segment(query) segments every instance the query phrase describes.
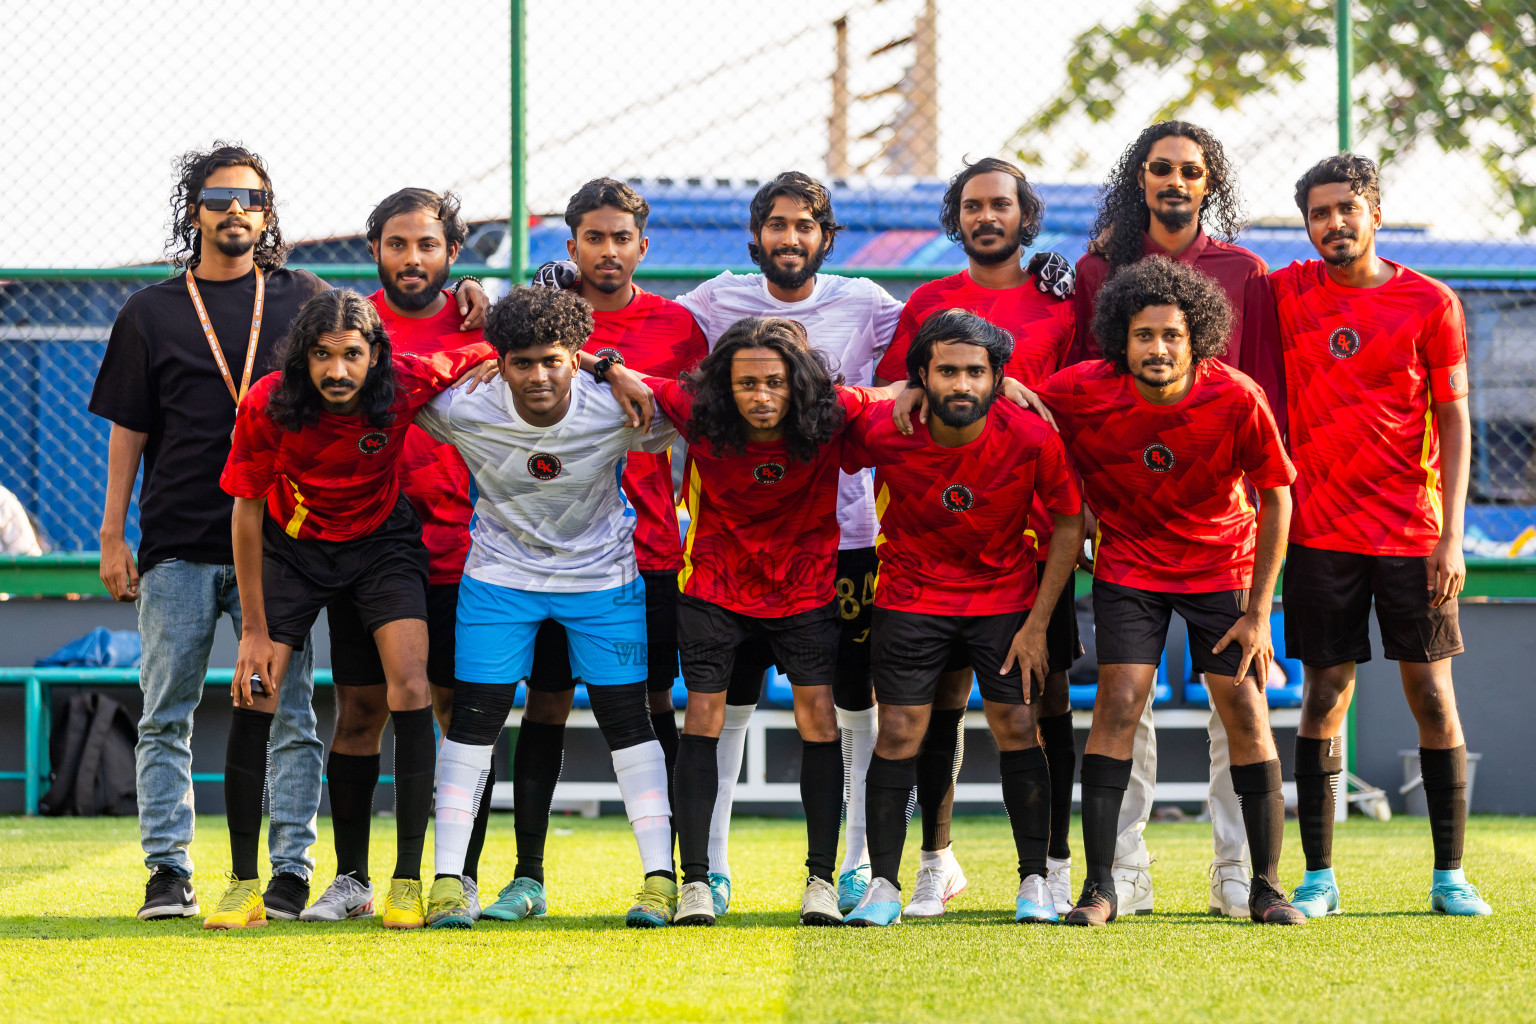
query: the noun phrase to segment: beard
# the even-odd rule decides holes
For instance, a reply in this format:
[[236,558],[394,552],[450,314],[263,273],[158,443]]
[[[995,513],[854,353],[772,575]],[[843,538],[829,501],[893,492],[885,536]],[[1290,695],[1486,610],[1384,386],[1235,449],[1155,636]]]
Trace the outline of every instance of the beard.
[[1152,207],[1148,204],[1152,214],[1167,231],[1178,232],[1188,227],[1193,221],[1197,213],[1196,206],[1188,195],[1177,190],[1170,189],[1158,194],[1158,200],[1183,196],[1187,201],[1184,206],[1165,209]]
[[1174,371],[1167,379],[1161,380],[1143,374],[1142,369],[1150,364],[1144,362],[1140,364],[1132,371],[1135,378],[1150,387],[1160,389],[1172,386],[1182,380],[1187,374],[1188,368],[1184,374],[1179,374],[1177,365],[1171,361],[1165,361],[1149,365],[1165,366]]
[[1364,255],[1366,246],[1359,241],[1358,234],[1346,229],[1325,235],[1322,245],[1328,248],[1334,241],[1347,240],[1354,242],[1338,252],[1330,248],[1324,251],[1323,260],[1330,265],[1337,267],[1346,267],[1357,261]]
[[588,281],[599,291],[606,295],[616,294],[624,285],[624,281],[616,278],[609,280],[598,279],[595,275]]
[[928,392],[929,409],[946,426],[957,429],[972,425],[986,415],[997,394],[993,390],[984,396],[973,396],[974,401],[964,402],[956,402],[952,397],[938,401],[932,392]]
[[[961,246],[968,258],[979,264],[987,266],[1000,264],[1016,257],[1022,243],[1021,232],[1016,229],[1013,235],[1011,246],[1006,244],[993,250],[984,250],[974,247],[972,240],[978,237],[975,233],[969,238],[962,238]],[[996,234],[1002,235],[1006,239],[1006,233],[999,230]],[[979,237],[988,237],[993,233],[989,232]]]
[[418,291],[406,291],[399,287],[395,279],[387,275],[379,263],[379,275],[382,286],[390,302],[399,309],[409,312],[417,312],[426,308],[436,301],[450,274],[450,267],[445,263],[441,270],[435,274],[426,275],[426,286]]
[[[254,247],[257,237],[251,230],[249,223],[239,218],[228,218],[217,225],[214,237],[214,244],[221,254],[229,258],[243,257]],[[225,227],[244,226],[247,234],[237,237],[227,237],[222,234]]]
[[[825,245],[812,257],[805,249],[798,247],[783,247],[771,253],[764,253],[762,257],[761,268],[766,279],[771,283],[786,290],[793,291],[802,287],[814,277],[825,259],[827,249]],[[775,256],[780,254],[800,254],[804,260],[802,268],[796,271],[783,270],[776,262]]]

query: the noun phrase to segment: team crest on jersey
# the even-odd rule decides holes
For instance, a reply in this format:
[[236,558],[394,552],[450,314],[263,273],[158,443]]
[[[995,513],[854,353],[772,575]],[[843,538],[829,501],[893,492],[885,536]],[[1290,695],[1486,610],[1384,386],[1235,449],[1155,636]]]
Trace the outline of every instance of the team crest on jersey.
[[947,510],[958,513],[969,511],[974,505],[974,496],[971,490],[963,484],[950,484],[941,493],[941,502]]
[[555,455],[548,453],[535,453],[529,457],[527,464],[528,473],[539,480],[551,480],[558,476],[562,469],[561,460]]
[[1165,445],[1158,443],[1154,443],[1145,448],[1142,455],[1143,464],[1152,471],[1160,473],[1168,472],[1174,467],[1175,459],[1174,453]]
[[357,444],[359,451],[368,455],[376,455],[383,451],[387,445],[389,440],[388,434],[382,431],[372,431],[359,438]]
[[1358,333],[1351,328],[1341,327],[1334,330],[1328,340],[1328,347],[1331,354],[1338,359],[1345,359],[1351,357],[1358,352],[1361,344]]
[[787,473],[784,465],[774,462],[768,462],[754,466],[753,473],[754,478],[758,483],[775,484],[782,481]]

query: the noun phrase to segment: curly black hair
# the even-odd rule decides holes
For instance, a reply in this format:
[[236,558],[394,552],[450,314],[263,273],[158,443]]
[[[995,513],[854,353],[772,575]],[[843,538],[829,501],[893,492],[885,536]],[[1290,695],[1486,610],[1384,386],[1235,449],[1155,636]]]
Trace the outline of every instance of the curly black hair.
[[1130,372],[1127,357],[1128,335],[1132,318],[1147,306],[1177,305],[1184,314],[1190,338],[1192,366],[1225,353],[1233,314],[1226,293],[1213,279],[1177,261],[1160,255],[1148,257],[1116,271],[1098,293],[1091,329],[1102,354],[1122,374]]
[[178,268],[189,270],[199,265],[201,257],[198,212],[201,191],[208,175],[216,170],[227,167],[249,167],[257,173],[268,196],[268,204],[264,212],[264,229],[254,245],[254,263],[265,271],[282,267],[291,247],[285,244],[281,233],[271,178],[261,157],[237,143],[216,141],[210,151],[189,151],[176,160],[179,177],[171,198],[170,232],[164,249],[171,263]]
[[[1245,224],[1245,213],[1234,173],[1218,140],[1206,130],[1187,121],[1157,122],[1144,130],[1124,153],[1101,190],[1097,215],[1089,234],[1112,267],[1121,267],[1135,262],[1143,257],[1143,236],[1149,226],[1151,213],[1138,177],[1155,143],[1161,139],[1173,136],[1189,139],[1201,148],[1207,173],[1207,192],[1201,204],[1199,215],[1202,225],[1226,241],[1233,241]],[[1107,239],[1098,241],[1106,232]]]
[[500,356],[504,356],[511,351],[550,345],[575,353],[587,342],[594,328],[591,306],[573,291],[519,285],[493,304],[488,312],[483,333],[485,340],[494,346]]
[[949,240],[957,242],[961,240],[960,216],[960,202],[965,185],[978,175],[996,172],[1006,174],[1016,179],[1017,199],[1021,212],[1020,247],[1027,247],[1033,243],[1041,227],[1044,210],[1043,201],[1027,180],[1023,171],[1008,161],[993,157],[986,157],[974,163],[967,163],[964,169],[951,178],[941,200],[940,222]]
[[906,363],[911,387],[923,387],[921,372],[930,365],[933,347],[940,342],[962,342],[977,345],[986,350],[994,376],[1000,377],[1014,349],[1015,341],[1011,333],[964,309],[952,308],[934,312],[924,321],[907,352]]
[[371,243],[380,241],[385,224],[394,216],[422,210],[441,221],[446,245],[462,245],[468,236],[468,227],[460,213],[460,197],[451,191],[440,194],[421,188],[407,188],[396,192],[379,203],[369,215],[366,226],[366,239]]
[[1314,165],[1296,182],[1295,201],[1305,221],[1308,214],[1308,199],[1312,188],[1321,185],[1339,183],[1348,183],[1355,194],[1363,197],[1373,210],[1380,205],[1380,189],[1377,165],[1371,160],[1353,153],[1344,152],[1328,157]]
[[377,310],[370,301],[351,289],[332,289],[310,298],[301,308],[290,327],[280,357],[280,382],[268,398],[267,413],[279,427],[293,432],[317,423],[322,406],[321,397],[310,376],[309,350],[322,334],[357,330],[378,355],[361,388],[360,414],[371,427],[388,427],[394,420],[395,375],[392,360],[392,347]]
[[813,177],[798,171],[785,171],[760,187],[750,203],[749,228],[754,240],[748,243],[749,256],[756,265],[763,266],[767,257],[755,240],[772,211],[776,198],[788,196],[805,206],[820,227],[823,235],[823,246],[818,263],[832,254],[836,234],[845,227],[836,221],[830,194],[824,185]]
[[803,327],[795,321],[773,317],[750,317],[737,321],[722,334],[712,351],[693,369],[682,375],[681,383],[694,397],[691,416],[683,431],[690,439],[706,441],[717,456],[741,455],[746,449],[746,423],[736,404],[732,376],[733,356],[744,349],[763,348],[771,350],[783,358],[789,371],[790,400],[782,425],[784,445],[790,457],[802,462],[813,461],[819,448],[833,439],[845,420],[835,389],[844,378],[831,370],[824,354],[810,347]]

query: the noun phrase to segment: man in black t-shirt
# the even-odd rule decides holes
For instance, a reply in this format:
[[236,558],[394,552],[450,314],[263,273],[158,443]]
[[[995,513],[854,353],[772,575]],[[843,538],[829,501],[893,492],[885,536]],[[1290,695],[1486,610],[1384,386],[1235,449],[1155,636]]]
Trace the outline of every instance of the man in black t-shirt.
[[[239,146],[184,155],[172,206],[174,262],[186,272],[130,295],[114,324],[88,408],[112,422],[101,543],[101,579],[115,599],[138,601],[144,702],[136,754],[141,837],[150,873],[140,919],[193,916],[201,912],[190,880],[194,820],[190,736],[219,616],[226,613],[240,627],[231,533],[232,500],[217,483],[229,453],[238,397],[250,383],[278,367],[276,352],[301,304],[328,286],[309,272],[288,270],[268,173],[260,157]],[[270,917],[294,919],[307,903],[322,770],[322,746],[316,735],[310,656],[307,652],[290,663],[272,730],[269,843],[274,875],[264,897]],[[124,537],[126,516],[141,459],[140,540],[137,562]]]

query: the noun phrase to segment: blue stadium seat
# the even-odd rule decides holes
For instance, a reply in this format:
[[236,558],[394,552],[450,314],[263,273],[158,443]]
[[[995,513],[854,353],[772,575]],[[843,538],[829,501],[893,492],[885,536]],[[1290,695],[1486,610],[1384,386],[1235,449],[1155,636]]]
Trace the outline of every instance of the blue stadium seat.
[[[1271,613],[1271,627],[1276,653],[1276,661],[1285,673],[1287,681],[1284,686],[1269,686],[1266,694],[1269,708],[1292,708],[1301,706],[1304,680],[1302,664],[1297,660],[1286,656],[1284,644],[1284,616],[1283,611]],[[1200,707],[1209,707],[1209,695],[1203,682],[1197,679],[1192,659],[1186,651],[1186,670],[1184,682],[1184,702],[1187,706]]]

